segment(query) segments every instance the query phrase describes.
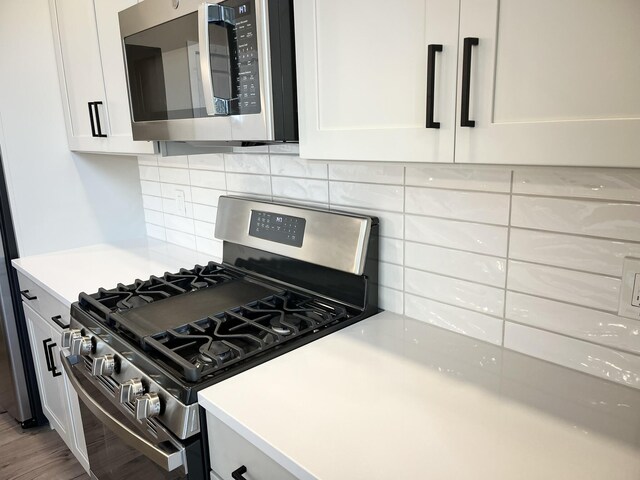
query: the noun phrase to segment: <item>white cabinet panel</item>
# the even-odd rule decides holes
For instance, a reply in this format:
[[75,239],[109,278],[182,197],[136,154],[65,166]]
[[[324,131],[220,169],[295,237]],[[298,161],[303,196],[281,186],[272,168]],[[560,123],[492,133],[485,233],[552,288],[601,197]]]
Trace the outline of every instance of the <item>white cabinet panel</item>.
[[[295,0],[298,87],[300,110],[300,155],[305,158],[403,161],[452,161],[453,151],[458,4],[442,0],[408,0],[399,5],[381,1],[357,0],[346,2],[339,0]],[[426,129],[427,53],[429,44],[443,44],[443,52],[436,54],[434,118],[442,125],[440,129]]]
[[[640,57],[636,54],[640,39],[640,3],[635,0],[544,0],[537,2],[522,0],[464,0],[461,4],[459,55],[463,58],[463,38],[478,37],[479,45],[473,48],[470,96],[470,116],[475,122],[475,128],[459,127],[456,136],[456,162],[522,164],[628,166],[640,167],[640,89]],[[459,68],[459,102],[461,98],[462,68]]]

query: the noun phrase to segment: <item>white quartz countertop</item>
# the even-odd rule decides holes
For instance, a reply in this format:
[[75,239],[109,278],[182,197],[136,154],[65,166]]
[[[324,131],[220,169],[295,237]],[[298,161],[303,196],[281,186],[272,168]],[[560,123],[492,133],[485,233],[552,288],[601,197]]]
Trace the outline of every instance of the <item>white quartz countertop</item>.
[[299,478],[328,480],[381,479],[564,479],[640,479],[640,391],[592,377],[425,324],[415,320],[384,312],[203,390],[199,395],[200,404]]
[[16,259],[11,262],[17,270],[40,285],[65,305],[69,306],[76,301],[80,292],[95,293],[100,288],[113,288],[119,283],[128,284],[139,278],[146,279],[151,275],[160,275],[167,271],[175,272],[181,268],[191,268],[196,264],[214,260],[210,256],[152,239],[142,239],[118,244],[101,244]]

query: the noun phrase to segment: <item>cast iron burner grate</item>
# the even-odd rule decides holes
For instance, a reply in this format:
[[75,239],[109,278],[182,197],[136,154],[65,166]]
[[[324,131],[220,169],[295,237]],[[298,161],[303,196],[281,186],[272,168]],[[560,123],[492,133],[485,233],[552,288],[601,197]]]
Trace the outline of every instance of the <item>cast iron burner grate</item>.
[[213,262],[209,262],[206,266],[197,265],[192,269],[182,269],[177,273],[166,273],[161,277],[151,276],[147,281],[137,280],[131,285],[119,284],[113,289],[100,288],[96,294],[83,296],[84,300],[92,305],[104,315],[112,313],[120,313],[152,303],[159,300],[225,283],[241,277],[238,273],[233,272]]
[[149,336],[144,339],[145,348],[156,359],[162,362],[183,378],[190,382],[197,382],[230,366],[270,350],[325,327],[352,316],[344,306],[286,290],[279,293],[166,331],[158,334]]

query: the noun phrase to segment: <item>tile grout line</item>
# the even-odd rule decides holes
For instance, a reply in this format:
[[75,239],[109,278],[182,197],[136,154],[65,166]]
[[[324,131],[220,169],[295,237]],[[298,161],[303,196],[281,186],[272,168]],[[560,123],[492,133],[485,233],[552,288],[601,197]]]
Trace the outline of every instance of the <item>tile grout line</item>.
[[503,305],[503,311],[502,315],[503,319],[502,324],[502,334],[501,345],[504,346],[504,343],[506,331],[506,318],[507,296],[508,288],[507,290],[510,259],[510,254],[511,224],[512,214],[513,194],[514,174],[514,170],[511,170],[509,204],[509,209],[507,231],[507,246],[505,268],[504,296]]
[[403,169],[403,180],[402,191],[403,197],[402,220],[402,314],[404,315],[406,311],[406,293],[405,295],[406,287],[406,194],[407,169],[406,165]]

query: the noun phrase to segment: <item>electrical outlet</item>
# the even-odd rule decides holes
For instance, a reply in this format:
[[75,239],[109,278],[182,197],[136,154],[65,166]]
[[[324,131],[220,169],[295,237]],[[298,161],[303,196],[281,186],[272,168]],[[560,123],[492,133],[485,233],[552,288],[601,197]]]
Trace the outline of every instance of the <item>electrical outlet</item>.
[[619,300],[619,307],[618,314],[625,317],[636,319],[640,319],[640,259],[628,257],[624,259],[623,268],[622,282]]

